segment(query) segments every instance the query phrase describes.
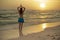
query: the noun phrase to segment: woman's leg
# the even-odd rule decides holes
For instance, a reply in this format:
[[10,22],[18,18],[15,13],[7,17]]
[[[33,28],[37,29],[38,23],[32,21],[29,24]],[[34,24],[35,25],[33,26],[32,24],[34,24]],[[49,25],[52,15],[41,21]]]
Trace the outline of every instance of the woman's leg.
[[19,23],[19,36],[22,36],[23,35],[22,32],[23,23]]

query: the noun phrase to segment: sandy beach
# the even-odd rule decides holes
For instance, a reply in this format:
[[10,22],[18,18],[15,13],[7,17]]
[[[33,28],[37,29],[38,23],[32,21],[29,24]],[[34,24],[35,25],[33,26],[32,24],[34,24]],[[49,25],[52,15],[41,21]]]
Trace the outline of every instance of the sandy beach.
[[[27,27],[29,26],[25,24],[24,23],[25,27],[23,27],[23,37],[22,35],[21,40],[60,40],[60,23],[59,25],[60,22],[55,22],[53,23],[44,23],[36,25],[34,25]],[[8,25],[4,26],[4,29],[3,27],[1,28],[0,29],[0,40],[18,40],[19,39],[19,35],[18,31],[19,33],[18,28],[18,24],[14,24],[12,25]]]
[[[60,40],[60,0],[0,0],[0,40]],[[23,36],[19,36],[19,26],[20,22],[23,22],[24,21],[22,29]]]

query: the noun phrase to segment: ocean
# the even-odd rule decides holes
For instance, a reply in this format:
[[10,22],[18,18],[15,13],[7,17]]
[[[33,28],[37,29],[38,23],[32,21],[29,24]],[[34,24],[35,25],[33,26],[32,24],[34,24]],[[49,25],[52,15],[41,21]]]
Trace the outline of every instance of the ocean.
[[[54,10],[56,11],[53,10],[52,12],[52,10],[44,12],[42,12],[38,10],[27,10],[24,12],[24,16],[25,22],[23,23],[30,23],[30,25],[36,25],[42,23],[57,22],[59,22],[60,20],[60,11],[58,10],[59,11]],[[18,20],[19,16],[17,10],[0,10],[0,27],[5,25],[16,24],[18,23]]]
[[[47,29],[53,27],[51,28],[56,27],[58,28],[59,27],[60,23],[60,11],[51,11],[53,10],[49,11],[44,11],[42,12],[38,10],[26,10],[24,13],[24,17],[25,21],[24,19],[23,31],[22,29],[23,35],[27,35],[40,32],[39,34]],[[19,16],[17,10],[0,10],[0,39],[3,40],[8,40],[14,38],[12,39],[16,40],[14,39],[19,37],[19,29],[18,20]],[[54,28],[51,32],[51,33],[55,33],[56,30]],[[48,33],[50,33],[49,29],[47,32]],[[56,34],[58,32],[57,30]],[[58,30],[59,30],[60,29],[58,29]],[[53,30],[54,30],[54,31],[53,32]],[[45,34],[45,33],[44,32],[44,34]]]

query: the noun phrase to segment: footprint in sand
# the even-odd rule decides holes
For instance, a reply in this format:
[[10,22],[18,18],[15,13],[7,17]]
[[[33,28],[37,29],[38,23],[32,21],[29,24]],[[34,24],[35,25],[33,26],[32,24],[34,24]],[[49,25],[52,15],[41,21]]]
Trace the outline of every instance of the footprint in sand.
[[54,35],[46,35],[52,38],[52,40],[56,39]]
[[57,40],[60,40],[60,37],[58,37]]

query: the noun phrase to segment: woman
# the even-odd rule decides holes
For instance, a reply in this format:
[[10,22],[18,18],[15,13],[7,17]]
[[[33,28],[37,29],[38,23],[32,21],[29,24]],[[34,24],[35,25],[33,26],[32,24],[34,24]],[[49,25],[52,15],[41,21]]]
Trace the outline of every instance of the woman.
[[19,11],[19,16],[18,20],[19,24],[19,35],[22,36],[23,35],[22,32],[23,22],[24,24],[23,14],[25,10],[24,6],[23,8],[22,5],[19,6],[21,7],[17,7],[18,13]]

